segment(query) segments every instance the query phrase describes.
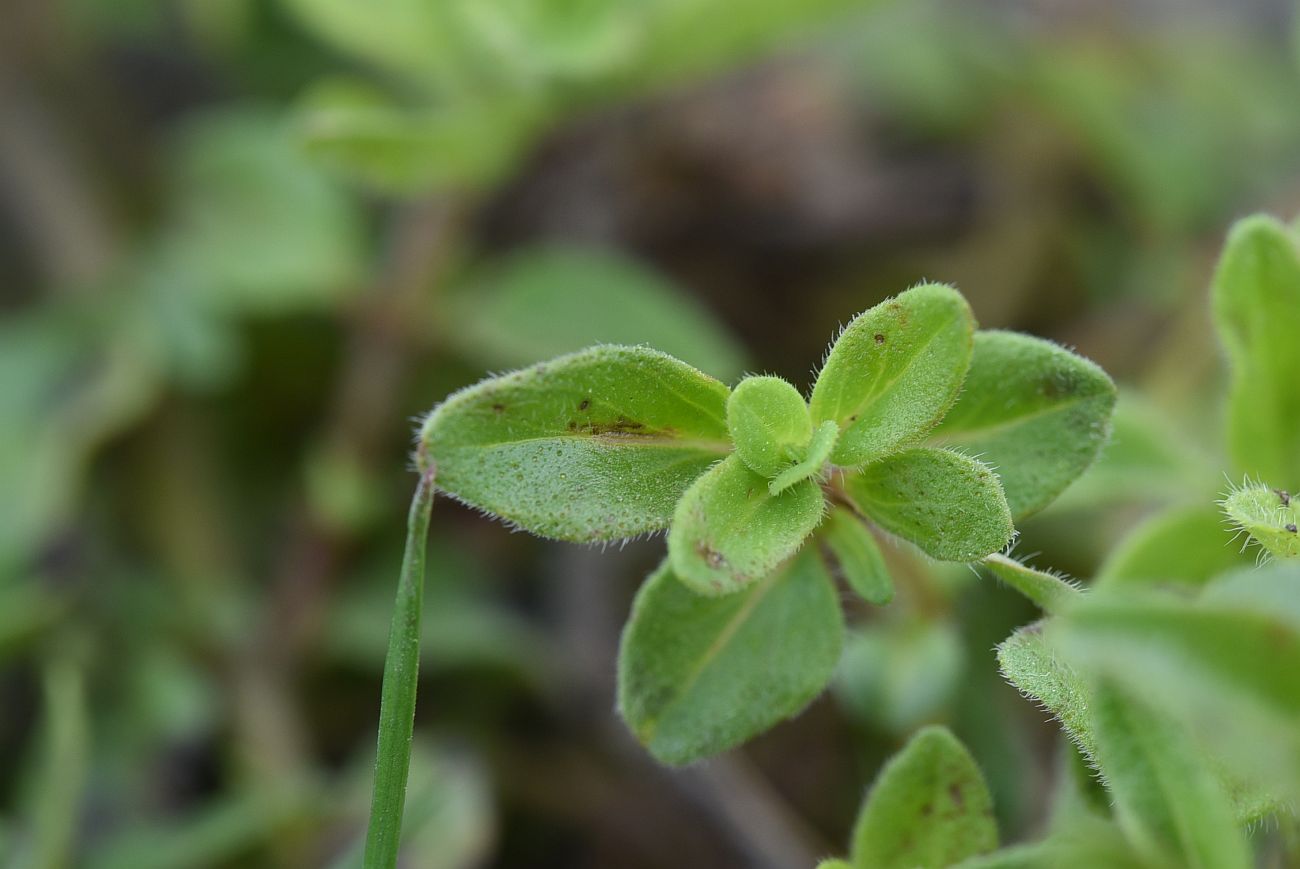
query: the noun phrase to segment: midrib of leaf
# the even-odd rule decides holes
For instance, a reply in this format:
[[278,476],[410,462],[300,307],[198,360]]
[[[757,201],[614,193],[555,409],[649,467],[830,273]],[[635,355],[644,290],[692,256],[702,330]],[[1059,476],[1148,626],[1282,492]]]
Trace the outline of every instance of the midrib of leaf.
[[[788,567],[781,567],[774,570],[755,587],[749,598],[727,623],[714,641],[685,678],[680,683],[681,690],[676,694],[673,705],[690,692],[704,671],[722,651],[740,629],[756,607],[787,573]],[[663,713],[646,720],[639,729],[643,741],[647,743],[651,741]]]
[[484,443],[460,444],[449,448],[455,450],[474,450],[531,443],[564,441],[569,440],[594,442],[609,446],[622,445],[661,448],[691,449],[727,456],[733,449],[731,442],[704,439],[684,438],[664,433],[615,433],[589,434],[558,432],[553,434]]
[[1065,411],[1081,403],[1098,396],[1092,395],[1082,395],[1073,398],[1065,402],[1036,410],[1000,422],[974,428],[966,428],[952,434],[942,433],[934,435],[933,440],[938,443],[946,444],[981,438],[1008,429],[1019,426],[1036,419]]

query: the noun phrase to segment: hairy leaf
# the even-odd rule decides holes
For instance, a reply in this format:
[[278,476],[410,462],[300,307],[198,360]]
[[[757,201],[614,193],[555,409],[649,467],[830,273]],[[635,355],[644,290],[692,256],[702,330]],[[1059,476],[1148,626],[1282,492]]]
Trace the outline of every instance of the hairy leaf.
[[1257,216],[1240,221],[1230,233],[1214,281],[1213,293],[1215,321],[1231,362],[1232,380],[1228,403],[1228,446],[1238,471],[1279,486],[1300,488],[1300,350],[1300,242],[1289,228],[1269,217]]
[[809,400],[814,422],[835,421],[843,430],[831,459],[837,465],[858,466],[920,441],[954,402],[970,363],[975,320],[964,298],[953,288],[938,284],[924,284],[883,302],[856,317],[833,344]]
[[748,468],[734,453],[702,475],[683,495],[674,514],[668,537],[669,558],[679,578],[697,593],[711,595],[735,592],[763,577],[796,552],[822,519],[825,503],[821,488],[812,480],[804,480],[777,495],[770,494],[766,480]]
[[1231,769],[1238,814],[1248,819],[1272,801],[1266,792],[1293,799],[1300,796],[1300,622],[1300,607],[1283,603],[1294,598],[1300,571],[1289,562],[1234,578],[1231,592],[1208,593],[1200,603],[1165,596],[1094,592],[1053,622],[1048,631],[1055,645],[1080,669],[1114,681],[1189,726],[1207,750],[1223,760],[1223,769]]
[[982,564],[998,578],[1022,594],[1049,614],[1057,613],[1079,597],[1082,592],[1075,585],[1055,574],[1033,568],[1008,556],[995,553],[984,558]]
[[853,512],[843,507],[836,507],[829,515],[821,530],[821,538],[829,547],[839,565],[846,581],[863,599],[878,606],[888,605],[894,594],[894,587],[883,556],[873,534]]
[[1289,493],[1262,485],[1250,485],[1231,492],[1222,502],[1223,511],[1235,526],[1246,533],[1270,554],[1279,558],[1300,558],[1300,502],[1293,502]]
[[1238,832],[1228,797],[1196,748],[1176,722],[1163,717],[1112,684],[1103,682],[1094,693],[1093,714],[1098,745],[1098,760],[1115,803],[1119,823],[1140,850],[1155,858],[1164,856],[1189,869],[1244,869],[1254,864]]
[[813,427],[806,402],[793,386],[778,376],[745,377],[735,388],[727,402],[727,423],[737,454],[751,471],[771,479],[803,458],[805,450],[812,437]]
[[1253,563],[1254,559],[1243,554],[1241,544],[1233,544],[1231,532],[1226,529],[1221,517],[1208,502],[1173,507],[1155,515],[1138,525],[1116,546],[1102,564],[1094,580],[1096,587],[1128,586],[1144,584],[1163,584],[1199,587],[1223,571]]
[[935,430],[932,442],[941,445],[954,445],[990,464],[998,473],[1013,516],[1018,518],[1042,509],[1090,466],[1109,437],[1111,414],[1116,401],[1116,387],[1097,365],[1051,342],[1021,334],[999,331],[982,331],[975,334],[973,356],[961,397]]
[[916,448],[897,453],[844,477],[844,488],[860,509],[885,529],[909,541],[934,558],[946,561],[973,561],[1004,548],[1013,534],[1011,515],[995,474],[982,463],[954,452],[932,448]]
[[979,769],[965,748],[945,728],[933,726],[923,729],[885,765],[873,785],[854,828],[852,848],[852,863],[861,869],[942,869],[969,857],[995,850],[998,840],[990,796]]
[[1096,743],[1090,716],[1089,688],[1079,673],[1059,657],[1043,635],[1042,622],[1019,629],[997,647],[997,659],[1003,676],[1023,694],[1037,701],[1058,720],[1073,743],[1088,759],[1096,757]]
[[712,598],[695,594],[681,582],[666,562],[640,589],[622,639],[619,660],[618,706],[629,727],[656,758],[668,764],[683,764],[731,748],[802,710],[827,684],[838,661],[843,639],[842,617],[833,584],[816,549],[809,546],[797,559],[738,594]]
[[666,527],[680,495],[729,448],[725,422],[726,386],[669,356],[643,347],[601,346],[468,386],[434,409],[422,427],[417,456],[437,465],[439,487],[447,494],[541,536],[577,541],[615,540]]

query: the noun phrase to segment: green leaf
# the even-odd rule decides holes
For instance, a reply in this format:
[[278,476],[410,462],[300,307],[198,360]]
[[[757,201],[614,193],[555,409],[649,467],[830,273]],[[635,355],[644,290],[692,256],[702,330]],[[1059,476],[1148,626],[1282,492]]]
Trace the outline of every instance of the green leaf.
[[1013,534],[1011,515],[995,474],[980,462],[951,451],[932,448],[916,448],[892,455],[844,478],[844,488],[860,510],[887,530],[915,544],[928,555],[943,561],[974,561],[1004,548]]
[[1017,630],[997,647],[998,664],[1004,677],[1023,694],[1038,702],[1058,720],[1067,735],[1082,754],[1091,760],[1096,757],[1096,743],[1090,716],[1089,689],[1081,675],[1060,657],[1048,643],[1043,632],[1043,623],[1037,623]]
[[652,346],[727,382],[737,377],[745,367],[745,351],[714,315],[680,287],[645,264],[611,250],[555,245],[529,248],[495,260],[469,276],[458,291],[450,296],[445,337],[463,352],[489,366],[525,365],[600,343]]
[[1110,434],[1109,420],[1116,401],[1116,387],[1097,365],[1046,340],[1009,332],[983,330],[975,335],[973,355],[961,397],[934,431],[933,443],[957,446],[992,466],[998,473],[1013,516],[1020,518],[1045,507],[1092,464]]
[[868,602],[880,606],[888,604],[894,596],[894,587],[885,561],[875,537],[862,521],[847,508],[835,507],[821,527],[820,537],[829,547],[850,587]]
[[1127,586],[1164,583],[1197,588],[1225,570],[1254,563],[1254,559],[1243,554],[1241,546],[1232,542],[1232,533],[1225,528],[1222,517],[1207,503],[1171,507],[1142,522],[1115,547],[1099,569],[1094,581],[1096,587]]
[[1166,857],[1189,869],[1247,869],[1254,863],[1237,828],[1229,800],[1210,768],[1177,723],[1153,712],[1142,703],[1108,683],[1102,683],[1094,694],[1093,716],[1098,744],[1098,761],[1112,795],[1118,821],[1139,850],[1154,858]]
[[995,850],[998,840],[990,796],[978,766],[960,742],[945,728],[933,726],[923,729],[883,767],[868,796],[853,832],[852,863],[861,869],[942,869],[969,857]]
[[820,861],[817,865],[816,869],[854,869],[847,861],[836,858],[830,858]]
[[930,617],[905,616],[876,620],[849,632],[834,684],[835,695],[850,713],[863,721],[888,733],[906,734],[942,715],[953,702],[961,686],[966,663],[962,639],[956,626],[951,621]]
[[1231,492],[1222,502],[1223,511],[1236,528],[1244,532],[1270,554],[1279,558],[1300,558],[1300,502],[1293,503],[1289,493],[1262,485],[1248,485]]
[[803,458],[814,430],[806,402],[793,386],[777,376],[746,377],[736,386],[728,400],[727,409],[728,426],[737,454],[750,470],[764,477],[772,478]]
[[802,459],[777,475],[768,484],[769,491],[774,495],[778,494],[806,479],[828,476],[829,470],[827,463],[838,438],[839,428],[833,421],[825,421],[815,430]]
[[998,578],[1019,592],[1049,614],[1057,613],[1079,598],[1082,593],[1074,584],[1061,576],[1053,573],[1036,569],[1010,557],[995,553],[983,559],[983,565]]
[[953,288],[939,284],[923,284],[883,302],[856,317],[834,342],[809,399],[814,423],[831,420],[840,425],[842,433],[831,460],[837,465],[858,466],[920,441],[954,403],[970,362],[975,321],[966,300]]
[[397,866],[410,764],[419,670],[420,627],[423,604],[426,547],[434,492],[432,471],[423,471],[409,510],[406,545],[389,633],[389,644],[382,682],[377,751],[364,855],[365,869],[392,869]]
[[1300,487],[1300,344],[1295,337],[1300,334],[1300,243],[1290,229],[1270,217],[1254,216],[1239,222],[1230,233],[1213,283],[1214,318],[1231,363],[1232,379],[1228,400],[1228,446],[1238,471],[1283,487]]
[[602,346],[483,381],[454,394],[432,412],[422,427],[418,456],[437,465],[439,488],[453,497],[541,536],[577,541],[612,540],[667,527],[680,495],[730,448],[725,423],[726,386],[671,357],[644,347]]
[[318,163],[388,194],[419,194],[438,189],[458,191],[489,186],[511,168],[541,120],[537,109],[524,101],[498,99],[431,108],[407,108],[365,82],[348,79],[330,79],[315,84],[296,108],[295,127],[304,151]]
[[1300,584],[1300,568],[1289,562],[1278,562],[1274,568],[1234,577],[1228,591],[1206,593],[1200,603],[1169,596],[1093,592],[1051,624],[1049,640],[1081,671],[1114,681],[1186,725],[1198,736],[1203,750],[1222,759],[1221,768],[1230,772],[1239,817],[1256,817],[1274,801],[1269,793],[1292,800],[1300,796],[1300,633],[1300,606],[1291,603]]
[[640,589],[623,635],[619,659],[618,706],[623,717],[638,738],[658,760],[681,765],[728,749],[796,714],[820,692],[832,676],[843,642],[843,621],[834,587],[817,550],[811,547],[787,565],[738,594],[714,598],[697,595],[680,582],[666,562]]
[[795,553],[820,522],[826,505],[822,489],[812,480],[803,480],[778,495],[770,495],[767,480],[747,468],[737,455],[730,455],[703,475],[680,497],[668,536],[669,559],[679,578],[697,593],[709,595],[728,594],[757,581]]

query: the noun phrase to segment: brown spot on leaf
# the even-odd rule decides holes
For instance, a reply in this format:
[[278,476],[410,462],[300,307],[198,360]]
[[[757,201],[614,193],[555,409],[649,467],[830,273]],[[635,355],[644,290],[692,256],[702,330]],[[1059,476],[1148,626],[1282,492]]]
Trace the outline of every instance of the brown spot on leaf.
[[1293,533],[1297,533],[1297,525],[1293,523],[1289,523],[1284,526],[1286,531]]
[[1289,506],[1290,498],[1290,494],[1287,490],[1273,489],[1274,493],[1278,496],[1281,502],[1282,506]]
[[710,568],[717,570],[721,569],[727,565],[727,559],[719,552],[713,548],[705,541],[701,541],[696,544],[696,551]]
[[491,406],[493,411],[498,414],[503,413],[506,409],[506,405],[499,403],[495,403]]
[[873,337],[876,344],[883,345],[886,341],[886,336],[882,333],[875,333]]
[[948,789],[949,795],[955,805],[959,808],[964,808],[964,795],[959,785],[955,784],[951,784]]
[[578,407],[579,411],[584,411],[589,408],[591,403],[589,399],[583,399],[580,403]]

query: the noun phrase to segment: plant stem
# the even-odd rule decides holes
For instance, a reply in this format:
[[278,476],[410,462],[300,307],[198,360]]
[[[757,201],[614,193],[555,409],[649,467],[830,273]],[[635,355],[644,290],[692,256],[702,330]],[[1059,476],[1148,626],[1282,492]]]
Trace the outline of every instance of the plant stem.
[[364,859],[364,869],[393,869],[397,863],[410,760],[418,679],[420,628],[423,600],[426,544],[434,491],[434,469],[430,467],[423,472],[410,508],[406,546],[390,629],[389,643],[383,679],[378,740],[370,816]]

